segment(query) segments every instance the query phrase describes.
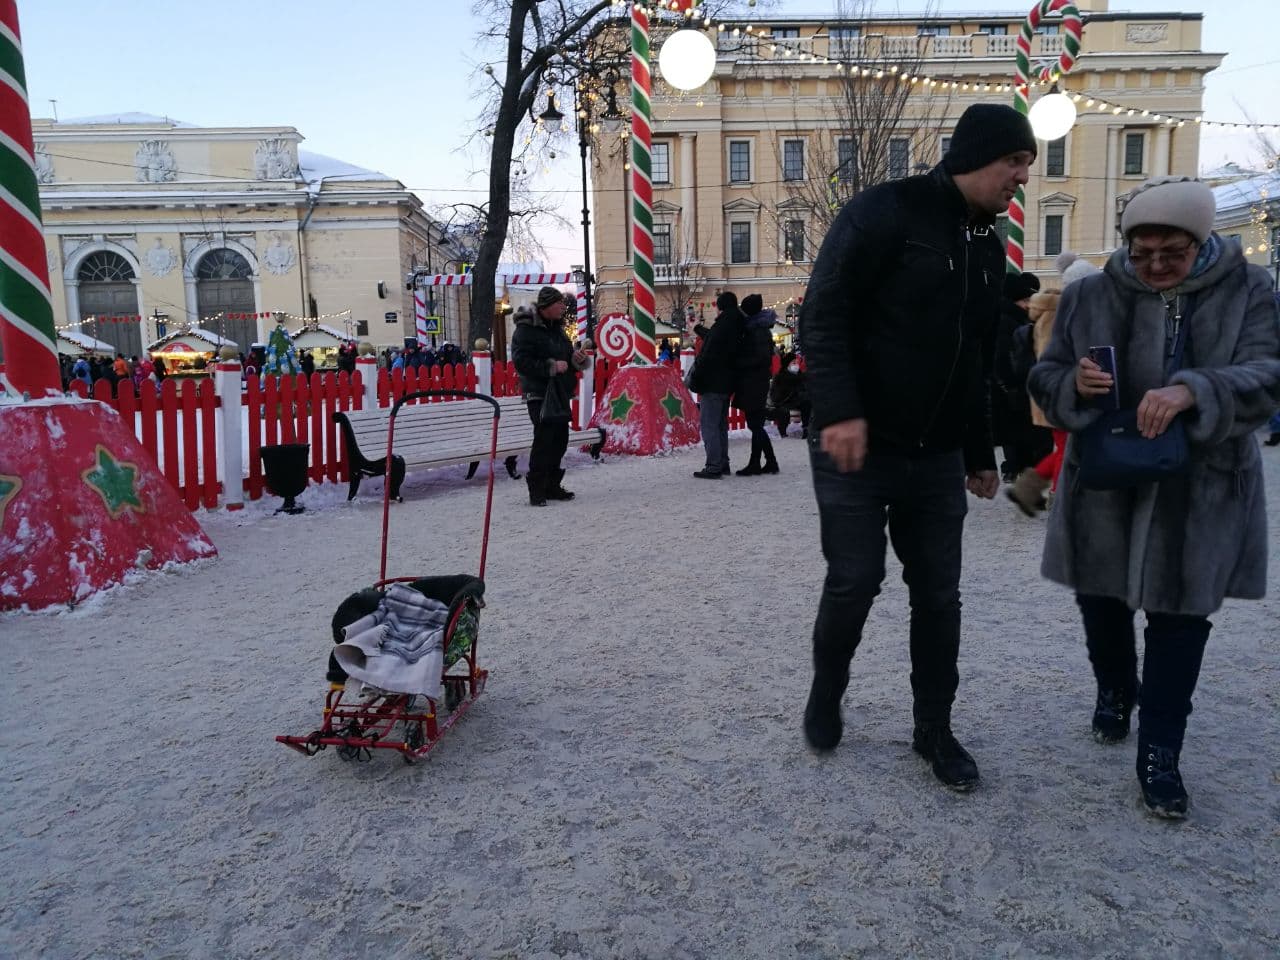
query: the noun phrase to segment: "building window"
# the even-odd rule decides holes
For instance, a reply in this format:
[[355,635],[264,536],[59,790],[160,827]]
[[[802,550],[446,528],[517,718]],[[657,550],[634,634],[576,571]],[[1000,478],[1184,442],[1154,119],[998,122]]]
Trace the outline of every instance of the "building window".
[[888,163],[888,175],[890,179],[899,179],[904,178],[908,175],[910,158],[910,146],[909,139],[896,137],[889,140]]
[[842,58],[852,58],[857,56],[861,31],[861,27],[834,27],[829,30],[829,44],[831,56]]
[[656,141],[652,143],[651,160],[651,174],[653,183],[671,183],[670,168],[670,142]]
[[750,141],[729,141],[729,183],[747,183],[751,181]]
[[1050,36],[1057,36],[1060,32],[1060,24],[1048,24],[1042,23],[1035,28],[1035,34]]
[[949,136],[942,136],[939,141],[940,150],[939,155],[939,161],[944,158],[950,147],[952,138]]
[[1140,133],[1129,133],[1125,135],[1124,170],[1125,175],[1142,175],[1144,167],[1145,134]]
[[1046,176],[1065,177],[1065,136],[1056,140],[1048,142],[1046,150]]
[[1060,215],[1047,215],[1044,220],[1044,256],[1054,256],[1062,252],[1063,246],[1063,223],[1064,217]]
[[133,280],[135,275],[131,266],[125,258],[111,251],[100,251],[91,254],[82,262],[77,272],[77,280],[81,282],[128,282]]
[[731,243],[730,260],[732,264],[743,264],[751,262],[751,224],[744,222],[735,222],[730,224],[730,239]]
[[805,261],[805,224],[803,220],[797,219],[789,219],[785,221],[784,236],[784,256],[787,261],[792,263]]
[[773,27],[771,30],[771,37],[778,39],[798,39],[800,35],[799,28],[791,27]]
[[838,138],[837,143],[837,164],[835,175],[840,182],[847,183],[854,181],[857,177],[858,163],[857,141],[852,138]]
[[671,225],[667,223],[654,223],[653,228],[654,266],[669,266],[672,261],[672,246]]
[[787,181],[796,181],[804,179],[804,141],[796,139],[783,140],[783,178]]
[[978,33],[995,36],[1006,36],[1008,33],[1007,25],[1001,24],[983,24],[978,27]]
[[949,35],[949,27],[932,25],[921,25],[917,27],[917,36],[945,36]]

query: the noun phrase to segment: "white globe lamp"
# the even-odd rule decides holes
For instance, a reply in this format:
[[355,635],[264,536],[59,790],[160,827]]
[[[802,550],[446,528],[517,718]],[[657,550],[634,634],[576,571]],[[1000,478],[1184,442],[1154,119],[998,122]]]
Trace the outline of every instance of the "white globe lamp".
[[1051,141],[1059,139],[1068,133],[1076,121],[1077,111],[1074,102],[1067,96],[1057,91],[1055,85],[1049,93],[1038,99],[1030,109],[1028,117],[1035,136],[1040,140]]
[[673,88],[689,91],[699,88],[710,79],[714,71],[716,60],[716,52],[709,38],[703,32],[693,29],[679,29],[667,39],[659,52],[658,64],[663,80]]

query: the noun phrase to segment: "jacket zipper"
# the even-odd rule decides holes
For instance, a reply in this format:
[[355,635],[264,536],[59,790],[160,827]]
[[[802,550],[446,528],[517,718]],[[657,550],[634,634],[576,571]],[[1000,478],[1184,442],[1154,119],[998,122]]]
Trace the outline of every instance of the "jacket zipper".
[[946,259],[948,264],[948,270],[954,272],[954,260],[949,254],[929,244],[921,243],[923,242],[907,239],[906,246],[916,246],[931,252]]
[[[963,348],[963,320],[968,294],[969,250],[971,239],[971,232],[966,224],[962,288],[962,298],[959,312],[957,316],[957,342],[950,369],[937,403],[918,441],[918,448],[923,448],[930,432],[945,401],[955,374]],[[951,258],[947,257],[950,265]]]

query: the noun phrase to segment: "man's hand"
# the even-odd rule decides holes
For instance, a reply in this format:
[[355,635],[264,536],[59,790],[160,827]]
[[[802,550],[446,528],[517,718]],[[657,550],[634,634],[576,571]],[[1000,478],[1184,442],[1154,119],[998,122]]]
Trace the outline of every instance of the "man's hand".
[[1191,390],[1183,384],[1173,385],[1147,391],[1137,409],[1136,425],[1144,438],[1152,439],[1164,433],[1177,414],[1194,406],[1194,396]]
[[986,499],[993,499],[998,491],[1000,482],[998,473],[993,470],[986,470],[966,474],[966,488],[973,495]]
[[839,471],[843,473],[855,472],[861,469],[865,460],[867,449],[867,421],[863,419],[852,419],[834,423],[822,429],[820,437],[820,449],[831,457]]
[[562,360],[553,360],[553,373],[562,373],[567,371],[569,366],[567,362]]
[[1104,395],[1110,391],[1114,380],[1111,375],[1103,371],[1093,360],[1086,356],[1080,359],[1075,372],[1075,384],[1077,392],[1080,396],[1088,398]]

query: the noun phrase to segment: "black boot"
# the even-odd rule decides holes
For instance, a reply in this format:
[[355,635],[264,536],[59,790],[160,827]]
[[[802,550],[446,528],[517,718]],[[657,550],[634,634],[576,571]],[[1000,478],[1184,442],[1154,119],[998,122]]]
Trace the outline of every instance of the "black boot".
[[815,673],[805,710],[803,725],[806,741],[811,749],[819,753],[829,752],[837,746],[842,736],[842,722],[840,710],[840,703],[849,681],[847,668],[842,677],[834,677],[820,673]]
[[1275,446],[1280,445],[1280,433],[1272,433],[1266,441],[1264,441],[1264,445],[1269,446]]
[[546,498],[550,500],[561,501],[569,501],[574,499],[575,495],[574,493],[565,489],[562,485],[563,478],[565,474],[565,470],[561,469],[556,472],[554,482],[547,484],[545,491]]
[[1168,819],[1186,819],[1189,807],[1189,797],[1184,787],[1178,767],[1179,753],[1174,748],[1147,743],[1140,739],[1137,761],[1137,772],[1144,803],[1148,811],[1156,816]]
[[745,467],[736,471],[736,475],[741,476],[752,476],[759,475],[765,471],[754,460]]
[[1101,744],[1116,744],[1126,739],[1130,731],[1130,717],[1136,701],[1135,690],[1099,689],[1092,719],[1092,731],[1094,739]]
[[931,763],[934,775],[945,785],[958,792],[968,792],[978,784],[980,777],[976,763],[970,754],[958,743],[947,723],[916,725],[913,734],[913,749]]
[[530,472],[526,477],[529,494],[530,505],[537,507],[547,506],[547,496],[545,490],[545,486],[541,477]]

